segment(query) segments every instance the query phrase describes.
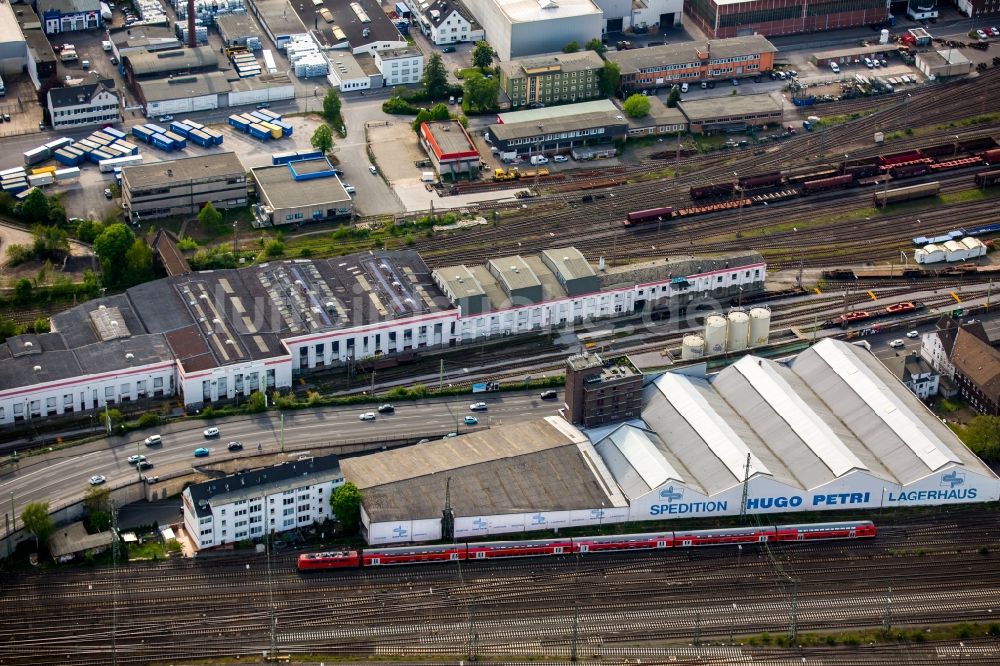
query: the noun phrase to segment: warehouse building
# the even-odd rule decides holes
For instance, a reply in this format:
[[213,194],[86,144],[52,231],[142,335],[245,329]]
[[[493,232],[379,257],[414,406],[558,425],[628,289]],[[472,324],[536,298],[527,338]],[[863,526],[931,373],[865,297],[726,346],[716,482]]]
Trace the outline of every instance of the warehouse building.
[[881,23],[889,17],[889,2],[885,0],[838,0],[824,2],[816,0],[706,0],[699,2],[685,3],[684,10],[687,16],[712,39],[749,35],[755,33],[767,36],[773,36],[824,31],[863,26],[874,23]]
[[247,202],[246,172],[234,152],[224,152],[188,158],[127,167],[122,170],[122,207],[128,219],[135,222],[163,217],[195,215],[209,201],[218,209],[242,208]]
[[608,144],[627,136],[629,123],[622,111],[609,100],[603,99],[569,105],[502,113],[498,115],[498,123],[489,126],[488,133],[490,142],[499,149],[501,156],[510,155],[522,156],[532,154],[567,152],[577,147],[599,144]]
[[683,0],[645,0],[641,2],[623,2],[619,0],[594,0],[603,12],[605,32],[634,32],[638,34],[663,32],[682,24]]
[[970,73],[973,68],[973,64],[959,49],[944,49],[921,52],[916,55],[916,67],[923,74],[931,79],[955,76],[963,76]]
[[232,86],[225,74],[218,72],[210,72],[198,75],[169,77],[145,80],[138,83],[133,89],[137,99],[144,107],[144,113],[149,117],[215,109],[226,106]]
[[500,62],[501,108],[583,101],[602,97],[600,82],[605,61],[594,51],[586,50],[575,53],[562,53]]
[[327,158],[296,161],[287,164],[252,168],[251,172],[260,200],[254,207],[255,223],[260,226],[275,226],[325,221],[351,215],[353,211],[353,202]]
[[323,523],[333,515],[329,497],[344,481],[337,456],[319,456],[241,472],[188,486],[182,491],[182,506],[184,527],[192,543],[198,550],[229,545],[240,541],[260,538],[267,534],[275,534]]
[[56,75],[58,62],[54,50],[41,28],[41,21],[29,5],[18,5],[15,14],[26,45],[26,66],[28,74],[37,91],[45,81]]
[[[355,55],[373,55],[376,49],[405,48],[409,44],[376,0],[335,0],[319,5],[312,3],[294,3],[294,7],[302,23],[309,28],[309,34],[316,39],[323,50],[344,49]],[[257,0],[257,4],[273,4],[276,0]]]
[[254,19],[248,14],[218,14],[214,20],[226,47],[244,46],[253,50],[259,50],[262,46],[263,36]]
[[718,132],[745,131],[750,128],[759,129],[771,125],[781,125],[783,121],[783,107],[781,102],[766,94],[729,96],[727,97],[684,100],[678,103],[678,107],[687,119],[690,133],[712,134]]
[[53,35],[68,32],[94,29],[102,27],[100,0],[37,0],[37,11],[43,23],[43,30],[48,35]]
[[609,523],[735,515],[854,509],[996,501],[1000,495],[1000,479],[878,361],[868,348],[826,338],[787,363],[747,355],[713,377],[691,371],[668,372],[646,383],[639,417],[582,431],[557,417],[481,430],[399,451],[383,452],[341,461],[345,477],[362,491],[362,523],[369,544],[440,540],[443,499],[449,481],[456,537],[466,538]]
[[0,75],[18,74],[22,72],[27,62],[27,48],[26,41],[14,12],[13,6],[9,3],[3,3],[0,7]]
[[261,25],[277,48],[283,50],[295,35],[304,35],[309,32],[291,4],[288,0],[275,0],[267,1],[255,0],[247,4],[259,21]]
[[459,175],[468,174],[470,180],[478,176],[480,165],[480,156],[478,150],[462,124],[456,120],[421,122],[419,137],[421,145],[429,156],[433,165],[439,176],[447,176],[455,180]]
[[544,53],[560,52],[569,42],[576,41],[581,46],[593,39],[601,39],[604,20],[601,8],[591,0],[467,0],[466,5],[484,29],[489,42],[493,46],[501,61]]
[[126,81],[133,86],[139,81],[161,77],[168,75],[177,76],[217,70],[220,64],[219,58],[212,47],[206,46],[173,50],[151,51],[136,51],[125,54],[122,60]]
[[772,71],[776,49],[767,39],[759,35],[709,40],[706,42],[682,42],[645,48],[610,52],[606,54],[608,60],[618,64],[621,74],[621,86],[625,91],[650,90],[686,83],[692,84],[703,81],[718,81],[755,76]]

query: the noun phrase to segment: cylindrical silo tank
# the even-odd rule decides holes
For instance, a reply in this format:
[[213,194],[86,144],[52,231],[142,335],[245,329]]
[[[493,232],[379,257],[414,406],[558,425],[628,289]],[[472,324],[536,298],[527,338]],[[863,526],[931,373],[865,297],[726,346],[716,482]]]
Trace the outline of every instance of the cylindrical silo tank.
[[705,343],[705,354],[710,355],[724,353],[726,349],[726,341],[728,325],[725,317],[714,313],[706,318],[704,339]]
[[739,351],[747,348],[749,344],[749,316],[745,311],[739,310],[735,310],[729,313],[728,318],[729,324],[728,328],[727,345],[729,351]]
[[767,344],[769,337],[769,331],[771,315],[769,308],[760,307],[756,307],[751,309],[749,313],[750,319],[750,346],[754,347]]
[[705,342],[704,338],[699,335],[692,334],[682,337],[681,360],[693,360],[702,358],[704,354]]

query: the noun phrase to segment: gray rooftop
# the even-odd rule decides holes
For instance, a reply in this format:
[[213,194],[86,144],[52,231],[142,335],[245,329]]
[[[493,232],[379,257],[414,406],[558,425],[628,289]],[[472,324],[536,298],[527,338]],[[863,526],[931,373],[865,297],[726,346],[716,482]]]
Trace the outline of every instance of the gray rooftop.
[[993,473],[864,347],[826,338],[787,363],[746,356],[713,377],[667,372],[646,387],[642,419],[590,432],[608,466],[632,498],[672,479],[710,496],[741,484],[749,453],[751,477],[761,475],[804,490],[815,489],[857,471],[901,485],[910,484],[952,463],[992,478]]
[[681,111],[677,108],[668,107],[658,96],[649,96],[650,108],[649,114],[643,117],[635,118],[625,116],[630,128],[634,129],[658,126],[677,125],[686,125],[687,119]]
[[425,123],[434,141],[444,156],[451,154],[469,152],[479,152],[471,140],[462,124],[456,120],[445,120],[443,121],[429,121]]
[[529,74],[558,73],[567,73],[603,69],[604,61],[595,51],[586,50],[573,53],[561,53],[542,56],[537,56],[500,62],[499,66],[509,78],[518,78],[525,77]]
[[646,68],[661,67],[665,65],[696,65],[705,60],[714,60],[744,55],[776,52],[777,50],[767,39],[760,35],[713,40],[707,42],[681,42],[644,48],[619,51],[609,51],[606,55],[607,59],[618,64],[623,75],[634,74]]
[[754,94],[684,100],[678,103],[678,107],[689,120],[694,122],[713,120],[723,118],[744,116],[750,114],[773,113],[781,113],[783,109],[781,102],[776,100],[769,94]]
[[114,81],[110,79],[100,79],[86,84],[57,88],[53,88],[48,91],[49,106],[57,109],[62,107],[75,106],[90,102],[95,95],[101,92],[107,92],[117,97]]
[[[344,43],[333,34],[332,26],[338,26],[345,34],[351,49],[357,54],[365,46],[382,43],[400,43],[406,41],[376,0],[326,0],[322,6],[315,6],[310,2],[292,3],[299,17],[304,24],[309,27],[311,34],[318,39],[321,46],[331,47]],[[332,13],[333,21],[329,23],[318,13],[322,8]],[[360,15],[354,9],[354,5],[358,5],[364,14]]]
[[56,529],[49,538],[49,550],[51,555],[56,558],[83,552],[93,549],[103,549],[109,547],[113,542],[113,534],[110,530],[93,534],[88,533],[83,522],[76,522],[67,526]]
[[187,183],[189,181],[207,178],[215,178],[245,174],[244,167],[234,152],[219,152],[187,158],[126,167],[122,169],[123,182],[132,190],[159,185]]
[[596,273],[594,269],[579,250],[574,247],[546,249],[542,253],[563,277],[567,281],[587,277],[594,277]]
[[[298,181],[294,180],[291,170],[288,165],[270,166],[251,168],[254,180],[258,183],[258,194],[274,209],[291,208],[320,205],[333,205],[351,201],[351,197],[344,188],[338,177],[334,176]],[[311,173],[317,170],[332,168],[325,159],[295,162],[295,168],[298,173]],[[310,167],[309,162],[316,162],[316,166]]]
[[39,0],[37,4],[39,14],[43,15],[47,12],[56,11],[62,14],[68,14],[81,13],[91,11],[100,11],[100,0]]
[[212,515],[211,504],[226,504],[241,500],[246,500],[331,481],[342,477],[338,456],[330,455],[283,463],[274,466],[254,469],[192,485],[188,488],[196,514],[200,517]]
[[616,266],[609,266],[598,274],[603,290],[618,285],[644,283],[662,279],[666,277],[687,277],[727,269],[736,269],[751,265],[764,263],[763,256],[753,250],[740,253],[724,254],[713,257],[683,255]]
[[402,47],[398,48],[378,49],[377,52],[379,56],[383,61],[387,61],[404,58],[410,58],[422,55],[422,53],[417,47]]
[[507,293],[527,288],[541,286],[539,278],[527,263],[524,258],[518,255],[513,255],[489,260],[488,265],[490,271],[499,281]]
[[194,48],[189,48],[155,51],[140,51],[127,53],[124,57],[126,66],[131,68],[136,76],[145,76],[200,69],[219,66],[219,56],[211,46],[199,46]]
[[285,37],[297,34],[306,34],[308,31],[303,23],[299,18],[292,5],[288,0],[257,0],[254,5],[265,28],[271,32],[276,38]]
[[435,269],[434,273],[438,276],[439,280],[445,284],[452,298],[459,299],[481,296],[486,293],[482,285],[472,271],[465,264]]
[[232,14],[218,14],[215,19],[221,34],[228,40],[234,40],[249,37],[261,37],[261,31],[256,22],[249,13],[239,14],[230,13]]
[[534,511],[542,505],[548,510],[586,509],[624,505],[624,499],[608,478],[595,474],[597,455],[582,434],[559,417],[548,417],[531,422],[495,427],[416,446],[346,459],[341,462],[345,479],[356,484],[361,491],[365,510],[373,522],[439,517],[449,478],[451,504],[459,517],[494,515]]
[[139,82],[143,96],[147,102],[157,102],[216,94],[229,92],[232,87],[225,74],[218,72],[205,73],[169,78],[152,79]]
[[562,108],[565,113],[560,117],[549,118],[542,123],[531,121],[511,123],[505,120],[504,124],[494,124],[489,127],[490,134],[501,140],[508,140],[518,138],[528,138],[545,136],[583,129],[602,127],[619,127],[624,131],[628,124],[624,115],[620,110],[577,113],[572,109],[573,104]]

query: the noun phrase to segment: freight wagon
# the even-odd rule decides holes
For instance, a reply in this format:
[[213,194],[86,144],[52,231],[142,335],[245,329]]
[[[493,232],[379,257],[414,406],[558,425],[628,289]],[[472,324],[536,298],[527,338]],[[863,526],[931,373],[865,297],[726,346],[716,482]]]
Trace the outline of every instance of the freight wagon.
[[735,191],[735,183],[721,183],[719,184],[710,184],[706,186],[698,186],[690,188],[690,195],[693,200],[697,200],[709,198],[731,196]]
[[628,213],[623,226],[632,226],[661,221],[665,219],[668,220],[673,216],[673,207],[662,207],[639,211],[635,211]]
[[803,192],[808,194],[821,192],[829,190],[846,188],[854,184],[854,177],[848,174],[813,180],[803,182],[802,187]]
[[975,184],[980,187],[986,187],[996,185],[1000,180],[1000,170],[990,170],[992,171],[987,171],[976,174],[975,179]]
[[892,204],[923,198],[937,196],[940,191],[940,182],[934,182],[875,192],[873,199],[875,207],[882,207]]

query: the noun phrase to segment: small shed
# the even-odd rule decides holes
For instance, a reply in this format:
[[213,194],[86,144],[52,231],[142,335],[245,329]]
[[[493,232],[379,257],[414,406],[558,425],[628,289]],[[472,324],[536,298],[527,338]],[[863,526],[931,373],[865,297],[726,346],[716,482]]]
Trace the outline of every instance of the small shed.
[[950,48],[934,51],[920,52],[916,57],[916,65],[919,71],[929,78],[936,78],[965,75],[971,72],[974,64],[958,49]]
[[49,537],[49,550],[55,561],[64,562],[71,560],[75,557],[80,555],[101,553],[108,549],[113,541],[112,531],[106,531],[95,534],[88,534],[83,522],[77,522],[59,529]]

